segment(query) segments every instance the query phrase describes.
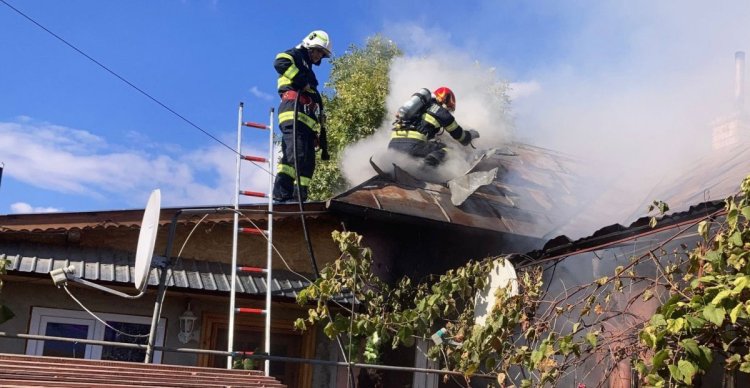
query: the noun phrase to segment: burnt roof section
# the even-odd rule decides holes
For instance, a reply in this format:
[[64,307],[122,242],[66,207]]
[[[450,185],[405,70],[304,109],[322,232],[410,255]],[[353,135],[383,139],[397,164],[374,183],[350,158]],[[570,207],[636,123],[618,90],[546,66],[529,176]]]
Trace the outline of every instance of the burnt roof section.
[[[144,209],[134,209],[132,210],[118,210],[104,211],[15,214],[0,216],[0,232],[39,232],[64,231],[72,229],[123,228],[141,227]],[[244,215],[254,221],[262,221],[267,219],[267,204],[259,205],[241,205],[240,210]],[[290,217],[299,218],[299,204],[276,204],[274,208],[274,220],[284,220]],[[311,202],[304,205],[309,218],[316,218],[327,212],[323,202]],[[178,211],[197,208],[161,208],[159,225],[165,225],[171,223],[173,217]],[[211,214],[203,221],[207,224],[233,222],[233,213],[226,212],[222,213]],[[180,215],[178,222],[188,224],[195,223],[202,218],[203,214]],[[206,206],[199,209],[234,208],[231,206]]]
[[499,169],[493,182],[478,189],[459,206],[454,206],[451,201],[451,194],[447,185],[424,182],[416,179],[396,167],[392,175],[378,175],[331,200],[330,209],[348,212],[358,212],[366,216],[409,217],[422,221],[426,220],[488,230],[501,233],[536,238],[544,238],[567,222],[566,217],[573,211],[584,202],[585,198],[576,197],[574,188],[582,184],[581,180],[572,172],[578,170],[579,162],[560,153],[520,143],[513,143],[505,150],[489,156],[477,165],[474,171],[489,171],[494,168]]

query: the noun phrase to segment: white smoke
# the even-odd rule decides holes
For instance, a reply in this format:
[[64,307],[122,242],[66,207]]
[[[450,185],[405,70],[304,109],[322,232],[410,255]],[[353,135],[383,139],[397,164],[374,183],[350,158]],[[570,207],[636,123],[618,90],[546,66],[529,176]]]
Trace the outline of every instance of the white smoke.
[[[416,176],[438,181],[446,181],[465,172],[473,159],[484,149],[501,146],[512,139],[512,126],[508,114],[509,108],[504,95],[508,88],[494,68],[485,66],[458,52],[451,53],[443,50],[439,53],[416,56],[406,55],[395,59],[391,66],[389,92],[386,102],[388,113],[386,120],[374,135],[348,147],[343,154],[342,172],[351,185],[356,185],[376,174],[369,162],[369,155],[375,164],[387,172],[395,164]],[[447,86],[456,94],[457,106],[454,116],[463,129],[476,129],[480,134],[480,138],[473,141],[475,148],[462,146],[447,134],[443,133],[440,138],[449,148],[448,158],[438,171],[427,177],[417,169],[418,162],[398,153],[386,151],[391,133],[391,124],[399,107],[421,88],[426,88],[432,91],[442,86]]]
[[[476,26],[492,25],[508,9],[501,3],[485,2],[474,11],[472,31],[483,31],[481,41],[453,36],[442,29],[433,29],[409,23],[388,25],[385,31],[408,54],[393,63],[388,108],[391,114],[418,89],[448,86],[456,92],[458,104],[455,116],[462,126],[479,130],[478,148],[490,148],[514,140],[560,152],[581,161],[581,170],[572,172],[599,181],[598,185],[584,185],[574,196],[591,199],[590,224],[569,233],[570,237],[589,234],[599,227],[616,223],[626,224],[645,214],[645,203],[663,198],[652,198],[656,186],[683,174],[711,149],[711,122],[733,111],[734,51],[750,49],[750,1],[730,0],[708,6],[700,2],[669,1],[655,2],[636,0],[622,3],[578,1],[557,5],[546,2],[528,2],[522,7],[525,13],[556,22],[555,35],[546,36],[554,42],[550,55],[545,54],[544,48],[531,45],[522,48],[513,42],[538,42],[549,30],[482,29]],[[366,161],[371,154],[382,168],[392,161],[379,159],[387,146],[390,123],[386,121],[378,134],[349,148],[345,154],[344,173],[353,185],[375,174]],[[512,116],[503,105],[488,104],[487,86],[504,78],[509,79]],[[492,66],[503,70],[493,75]],[[457,144],[449,138],[448,145]]]

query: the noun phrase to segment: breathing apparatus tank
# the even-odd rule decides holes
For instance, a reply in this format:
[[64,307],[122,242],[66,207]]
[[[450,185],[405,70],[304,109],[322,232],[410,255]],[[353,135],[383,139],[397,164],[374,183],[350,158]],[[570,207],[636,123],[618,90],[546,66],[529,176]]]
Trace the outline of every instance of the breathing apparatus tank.
[[416,119],[418,114],[428,105],[432,97],[430,90],[423,88],[412,95],[410,99],[401,106],[398,110],[397,119],[406,122]]

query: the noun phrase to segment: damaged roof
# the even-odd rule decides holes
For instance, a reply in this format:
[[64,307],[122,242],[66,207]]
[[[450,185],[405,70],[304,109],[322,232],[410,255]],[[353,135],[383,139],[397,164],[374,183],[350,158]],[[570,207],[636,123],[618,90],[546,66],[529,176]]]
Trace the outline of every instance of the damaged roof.
[[[447,184],[428,183],[414,178],[396,165],[392,174],[379,174],[352,189],[333,198],[329,205],[330,209],[376,216],[405,215],[445,223],[534,238],[544,238],[566,222],[567,214],[560,209],[574,209],[581,205],[583,198],[576,198],[573,188],[584,183],[572,172],[577,170],[579,162],[567,156],[550,150],[519,143],[514,143],[504,150],[490,153],[473,168],[473,172],[495,173],[490,175],[486,185],[481,186],[457,205]],[[478,179],[487,178],[486,173]]]

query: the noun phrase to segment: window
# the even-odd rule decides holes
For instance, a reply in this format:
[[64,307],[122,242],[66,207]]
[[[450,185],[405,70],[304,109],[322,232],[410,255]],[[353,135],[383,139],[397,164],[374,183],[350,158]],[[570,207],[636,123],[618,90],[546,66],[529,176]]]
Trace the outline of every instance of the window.
[[[84,311],[80,311],[33,307],[29,331],[30,334],[120,342],[146,344],[151,323],[151,317],[104,313],[96,313],[98,317],[104,320],[111,326],[122,332],[142,336],[138,337],[126,336],[106,326]],[[145,350],[110,346],[90,345],[71,342],[56,341],[28,340],[25,354],[36,355],[120,361],[143,362],[145,358]],[[166,319],[162,317],[157,328],[155,342],[159,346],[163,345]],[[154,363],[161,363],[161,351],[154,351]]]

